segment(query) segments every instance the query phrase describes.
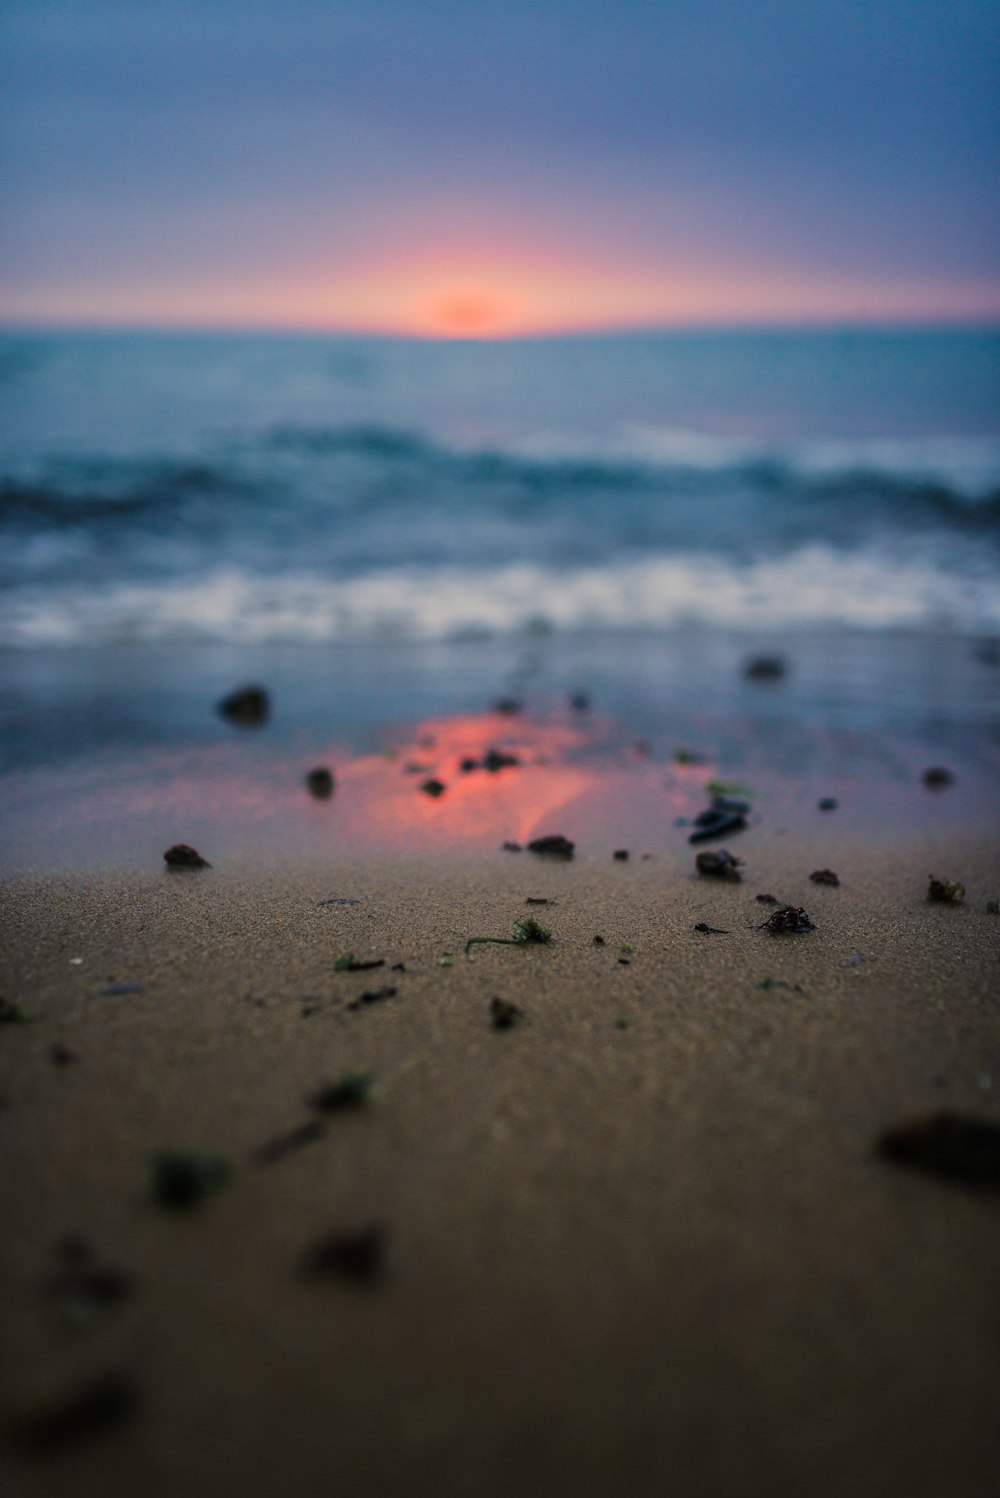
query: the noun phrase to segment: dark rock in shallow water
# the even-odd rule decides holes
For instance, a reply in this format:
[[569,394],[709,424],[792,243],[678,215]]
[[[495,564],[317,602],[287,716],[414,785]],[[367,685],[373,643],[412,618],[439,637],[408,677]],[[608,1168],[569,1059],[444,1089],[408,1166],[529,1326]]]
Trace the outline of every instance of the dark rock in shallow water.
[[540,855],[567,860],[573,859],[576,844],[561,835],[548,835],[533,840],[527,844],[529,850]]
[[1000,1190],[1000,1126],[988,1120],[942,1111],[902,1122],[884,1132],[876,1142],[876,1152],[894,1163],[981,1189]]
[[242,727],[260,727],[268,721],[270,714],[270,698],[266,690],[258,685],[251,685],[237,690],[220,700],[217,706],[218,713],[232,723]]
[[305,783],[309,792],[315,799],[326,800],[331,798],[335,789],[335,779],[333,774],[327,767],[317,767],[306,774]]
[[184,869],[210,868],[211,866],[192,846],[184,844],[176,844],[167,849],[163,856],[166,863],[171,870]]

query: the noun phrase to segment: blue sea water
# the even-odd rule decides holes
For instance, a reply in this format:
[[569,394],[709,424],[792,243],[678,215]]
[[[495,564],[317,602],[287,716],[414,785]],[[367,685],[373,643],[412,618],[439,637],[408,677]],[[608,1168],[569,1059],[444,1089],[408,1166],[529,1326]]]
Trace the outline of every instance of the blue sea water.
[[986,331],[689,332],[490,343],[245,335],[7,333],[0,341],[0,648],[201,641],[221,645],[503,637],[521,632],[658,631],[699,624],[740,631],[826,628],[991,634],[1000,631],[1000,335]]

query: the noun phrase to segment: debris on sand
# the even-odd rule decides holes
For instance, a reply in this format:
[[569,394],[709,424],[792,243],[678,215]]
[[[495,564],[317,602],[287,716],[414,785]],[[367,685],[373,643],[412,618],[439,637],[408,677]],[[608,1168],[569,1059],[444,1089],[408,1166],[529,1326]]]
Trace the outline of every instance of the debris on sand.
[[357,1012],[366,1007],[393,998],[397,995],[398,989],[392,985],[375,990],[366,991],[344,1006],[348,1012]]
[[492,712],[504,716],[518,716],[523,710],[523,704],[518,698],[506,697],[495,701],[492,705]]
[[355,972],[372,970],[385,966],[385,959],[358,960],[353,952],[348,952],[337,958],[333,965],[333,971],[337,973],[342,972]]
[[525,903],[530,906],[541,906],[556,905],[556,901],[547,897],[526,897]]
[[584,713],[590,711],[592,704],[590,694],[584,691],[577,691],[570,695],[569,702],[571,709],[576,712]]
[[934,766],[925,770],[922,776],[922,781],[925,787],[932,789],[942,789],[953,784],[955,778],[953,772],[943,766]]
[[434,778],[430,778],[422,783],[420,788],[422,792],[435,799],[443,795],[447,788],[445,784],[438,779]]
[[817,804],[817,809],[822,812],[831,812],[837,810],[839,806],[838,798],[830,797],[823,797]]
[[896,1164],[917,1169],[981,1189],[1000,1190],[1000,1127],[991,1121],[975,1117],[941,1111],[904,1121],[885,1131],[876,1142],[876,1153]]
[[704,922],[700,922],[695,924],[693,929],[697,932],[705,934],[732,934],[728,930],[713,927]]
[[705,764],[708,757],[702,753],[683,747],[675,749],[671,757],[674,764],[685,766],[695,766]]
[[11,1002],[4,997],[0,995],[0,1024],[23,1024],[30,1023],[31,1017],[20,1005]]
[[749,658],[744,665],[743,674],[746,679],[756,681],[775,681],[784,678],[788,672],[788,666],[786,660],[779,655],[761,655]]
[[832,887],[839,887],[840,883],[839,878],[835,872],[829,869],[820,869],[811,873],[809,877],[812,882],[818,885],[824,885]]
[[150,1180],[153,1199],[161,1206],[172,1209],[187,1209],[199,1205],[206,1196],[227,1182],[232,1172],[229,1163],[219,1155],[193,1151],[164,1150],[155,1152],[150,1159]]
[[253,684],[236,690],[222,699],[217,705],[218,713],[230,722],[241,727],[260,727],[268,721],[270,714],[270,702],[269,695],[263,687]]
[[743,865],[743,861],[734,857],[728,850],[724,850],[700,852],[696,857],[697,872],[702,876],[735,881],[741,881],[740,869]]
[[510,938],[482,937],[473,937],[468,939],[464,949],[467,955],[471,946],[478,944],[492,944],[515,945],[548,944],[552,939],[552,931],[542,926],[534,917],[529,916],[516,921],[513,926],[514,936]]
[[482,768],[490,773],[495,773],[504,768],[515,767],[519,765],[520,761],[517,756],[491,747],[487,752],[482,762]]
[[522,845],[513,841],[505,841],[501,846],[501,851],[505,851],[518,853],[523,851]]
[[328,800],[333,796],[335,788],[335,778],[332,772],[326,767],[317,767],[308,772],[305,777],[305,784],[310,795],[317,800]]
[[325,1125],[317,1120],[310,1120],[282,1134],[273,1137],[253,1151],[250,1157],[250,1163],[257,1167],[265,1167],[278,1163],[299,1150],[325,1137]]
[[751,809],[749,802],[721,794],[713,796],[711,806],[697,815],[694,820],[694,830],[688,838],[689,844],[715,840],[746,828],[746,817]]
[[489,1007],[489,1012],[493,1029],[504,1030],[512,1028],[524,1018],[524,1012],[518,1005],[495,996],[491,1001]]
[[336,1112],[359,1109],[368,1103],[373,1081],[373,1074],[367,1071],[347,1070],[336,1081],[323,1084],[307,1098],[309,1106],[321,1112]]
[[755,985],[757,989],[767,992],[779,989],[787,989],[791,991],[799,992],[803,991],[800,984],[792,984],[782,979],[775,978],[771,976],[767,976]]
[[12,1445],[25,1455],[41,1456],[59,1452],[109,1434],[132,1419],[139,1410],[141,1400],[138,1386],[131,1374],[119,1369],[105,1372],[51,1403],[14,1417],[7,1426]]
[[136,982],[115,982],[101,990],[102,996],[129,996],[138,994],[143,992],[143,984]]
[[756,929],[769,931],[772,935],[795,934],[805,933],[817,929],[803,908],[787,905],[776,909],[766,921]]
[[61,1067],[76,1063],[79,1059],[78,1055],[63,1043],[55,1041],[49,1048],[49,1058],[53,1065]]
[[926,900],[931,903],[960,903],[964,898],[966,892],[965,887],[961,882],[946,879],[940,880],[930,874]]
[[595,946],[602,947],[606,945],[606,939],[600,935],[595,935],[593,938],[593,945]]
[[627,862],[629,860],[630,854],[628,849],[618,849],[613,852],[613,861]]
[[755,896],[756,902],[766,905],[777,905],[781,903],[776,896],[770,893],[760,893]]
[[180,843],[173,845],[165,851],[163,857],[170,870],[210,868],[211,866],[192,846]]
[[358,1230],[334,1232],[319,1240],[303,1257],[300,1270],[306,1277],[343,1279],[361,1283],[375,1283],[384,1277],[387,1234],[382,1224],[373,1222]]
[[544,836],[533,840],[528,843],[528,850],[540,855],[556,859],[562,859],[567,861],[573,858],[575,850],[575,844],[564,836],[556,834]]
[[60,1266],[45,1284],[45,1294],[55,1302],[64,1318],[78,1324],[91,1323],[130,1298],[134,1292],[134,1279],[127,1271],[97,1263],[91,1243],[81,1238],[66,1238],[56,1247]]

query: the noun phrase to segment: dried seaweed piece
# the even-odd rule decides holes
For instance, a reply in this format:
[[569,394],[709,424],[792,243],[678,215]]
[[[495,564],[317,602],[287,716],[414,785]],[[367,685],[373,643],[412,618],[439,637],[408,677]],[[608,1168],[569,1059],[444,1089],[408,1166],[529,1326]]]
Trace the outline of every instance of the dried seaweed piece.
[[422,792],[435,799],[443,795],[447,788],[445,784],[436,778],[431,778],[422,783],[420,788]]
[[4,997],[0,996],[0,1024],[21,1024],[30,1023],[32,1017],[19,1005],[11,1002]]
[[265,1167],[279,1162],[300,1149],[318,1141],[325,1136],[325,1125],[317,1120],[310,1120],[282,1134],[273,1137],[256,1148],[250,1156],[250,1163],[257,1167]]
[[321,1239],[304,1254],[301,1264],[301,1272],[308,1277],[345,1279],[361,1283],[375,1283],[384,1277],[388,1235],[381,1223],[373,1222],[357,1230],[333,1232]]
[[755,896],[756,902],[767,905],[777,905],[781,903],[773,894],[767,893],[760,893]]
[[933,903],[960,903],[964,898],[966,892],[964,885],[959,882],[945,879],[941,881],[931,874],[926,897],[927,901]]
[[344,897],[336,897],[318,902],[317,903],[317,908],[333,906],[352,906],[359,905],[362,901],[358,898]]
[[811,873],[809,877],[812,882],[819,885],[824,885],[832,887],[839,887],[840,881],[836,873],[828,869],[820,869]]
[[113,983],[101,990],[102,996],[126,996],[133,995],[143,992],[143,985],[137,982],[128,981]]
[[573,858],[575,850],[575,844],[562,835],[547,835],[533,840],[528,843],[528,849],[534,853],[554,858],[569,860]]
[[675,750],[671,756],[673,763],[684,766],[695,766],[705,764],[708,758],[702,753],[682,747]]
[[630,854],[628,849],[618,849],[613,852],[613,860],[618,861],[625,862],[629,860]]
[[204,1197],[224,1184],[232,1174],[230,1164],[220,1155],[191,1151],[158,1151],[151,1156],[149,1162],[151,1191],[156,1202],[161,1206],[173,1209],[187,1209],[200,1204]]
[[515,767],[521,763],[518,757],[510,753],[492,748],[487,751],[482,762],[482,768],[488,772],[495,773],[504,768]]
[[217,708],[219,714],[235,725],[242,727],[259,727],[266,723],[270,715],[270,698],[265,688],[255,684],[238,689],[219,701]]
[[931,789],[941,789],[953,784],[955,778],[953,772],[943,766],[935,766],[927,769],[923,772],[922,781],[925,786]]
[[544,906],[557,904],[557,902],[547,897],[527,897],[525,903],[532,906]]
[[16,1416],[6,1424],[10,1439],[15,1449],[26,1455],[43,1456],[107,1435],[133,1418],[139,1410],[141,1399],[138,1385],[130,1373],[114,1368],[83,1384],[76,1390],[34,1410]]
[[786,905],[775,910],[767,920],[756,929],[769,931],[772,935],[795,934],[804,933],[817,929],[803,908]]
[[331,798],[335,789],[335,778],[332,772],[326,767],[317,767],[307,773],[305,777],[305,784],[309,792],[315,799],[326,800]]
[[606,946],[606,941],[604,937],[600,935],[595,935],[593,938],[593,945],[601,947]]
[[338,957],[335,961],[333,967],[333,972],[355,972],[376,969],[385,965],[385,959],[374,959],[363,961],[358,960],[353,952],[349,952]]
[[542,926],[534,917],[529,916],[516,921],[513,926],[514,936],[510,938],[476,937],[468,939],[464,949],[467,955],[471,946],[477,944],[493,944],[516,945],[546,944],[552,941],[552,931]]
[[822,812],[831,812],[837,810],[839,806],[838,798],[830,797],[823,797],[817,804],[817,809]]
[[524,1018],[524,1012],[518,1005],[495,996],[490,1002],[489,1011],[493,1028],[499,1030],[511,1029]]
[[507,851],[517,853],[523,851],[522,845],[513,841],[505,841],[501,846],[501,851]]
[[1000,1127],[987,1119],[941,1111],[904,1121],[883,1132],[875,1144],[877,1153],[892,1162],[978,1188],[1000,1190]]
[[336,1112],[361,1108],[367,1104],[373,1083],[372,1073],[365,1071],[347,1070],[335,1082],[323,1084],[307,1098],[308,1105],[320,1112]]
[[398,991],[396,987],[387,986],[380,989],[364,992],[344,1006],[347,1011],[356,1012],[366,1007],[395,997]]
[[721,928],[715,928],[703,922],[695,923],[694,931],[707,934],[730,934],[732,933]]
[[163,856],[170,870],[208,868],[212,866],[192,846],[184,844],[176,844],[167,849]]
[[700,852],[695,859],[698,873],[703,876],[735,881],[739,881],[742,877],[739,871],[743,863],[726,850],[720,850],[715,852]]

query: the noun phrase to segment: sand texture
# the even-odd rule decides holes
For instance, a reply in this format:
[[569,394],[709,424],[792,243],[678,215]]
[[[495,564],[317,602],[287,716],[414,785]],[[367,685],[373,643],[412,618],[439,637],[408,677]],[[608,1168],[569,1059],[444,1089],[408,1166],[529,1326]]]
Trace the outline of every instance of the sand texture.
[[[1000,1117],[1000,918],[985,911],[1000,874],[988,841],[929,848],[914,838],[880,849],[832,837],[820,851],[790,837],[760,844],[743,884],[693,879],[693,858],[553,863],[514,853],[390,864],[361,858],[321,870],[219,868],[196,874],[23,881],[5,887],[1,991],[27,1018],[0,1026],[4,1493],[14,1498],[371,1495],[682,1498],[988,1498],[1000,1464],[1000,1198],[886,1163],[872,1149],[883,1128],[932,1109]],[[149,1155],[161,1148],[212,1151],[230,1162],[232,1177],[189,1211],[158,1206],[149,1193]],[[302,1273],[303,1255],[325,1235],[375,1223],[384,1226],[384,1274]],[[60,1241],[83,1238],[94,1262],[123,1276],[122,1294],[82,1305],[58,1283]],[[351,1068],[372,1073],[368,1103],[320,1114],[306,1096]],[[760,930],[762,891],[807,908],[817,930],[783,939]],[[114,1374],[118,1394],[75,1422],[42,1420],[94,1379]],[[531,913],[554,932],[550,945],[462,947],[470,935],[502,935]],[[929,872],[966,883],[961,907],[925,903]],[[519,1005],[524,1020],[502,1031],[490,1024],[494,997]],[[839,890],[809,883],[818,864],[839,872]],[[346,952],[384,967],[335,973]],[[260,1164],[259,1147],[278,1138],[282,1157]],[[387,987],[397,993],[351,1009],[352,1000]]]

